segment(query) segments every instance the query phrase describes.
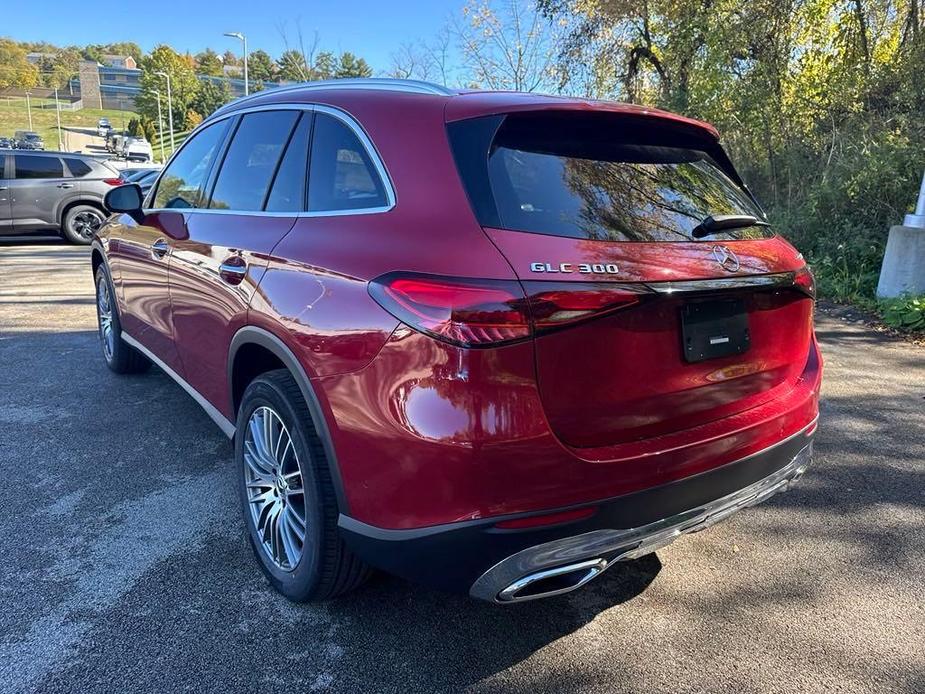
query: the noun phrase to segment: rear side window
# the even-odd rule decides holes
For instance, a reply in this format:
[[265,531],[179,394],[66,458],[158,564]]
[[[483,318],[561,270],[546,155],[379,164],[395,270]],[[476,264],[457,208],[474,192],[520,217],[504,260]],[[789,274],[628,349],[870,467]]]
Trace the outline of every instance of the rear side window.
[[68,169],[73,177],[84,177],[92,171],[91,167],[82,160],[74,158],[64,158],[64,161]]
[[15,178],[22,179],[60,178],[65,176],[62,163],[60,159],[56,157],[17,154],[14,156],[15,168]]
[[354,210],[383,207],[388,204],[383,183],[364,146],[350,128],[338,119],[324,113],[316,113],[309,172],[309,211],[322,211]]
[[242,118],[230,144],[218,175],[209,206],[216,209],[258,211],[263,209],[265,198],[293,128],[300,114],[297,110],[259,112],[247,115]]
[[[496,214],[494,222],[507,229],[581,239],[629,242],[693,241],[692,230],[709,215],[750,215],[762,220],[763,214],[744,189],[731,179],[707,151],[710,144],[658,124],[622,126],[621,116],[563,116],[551,117],[510,117],[500,126],[489,149],[487,174]],[[730,240],[773,236],[766,227],[754,226],[713,234],[710,239]]]
[[306,112],[300,120],[292,136],[275,177],[266,207],[266,211],[283,212],[292,212],[305,210],[306,181],[312,120],[312,115]]
[[202,189],[214,158],[227,128],[227,121],[220,121],[205,128],[192,137],[183,147],[169,164],[160,180],[154,200],[154,207],[158,209],[173,208],[189,208],[198,206]]

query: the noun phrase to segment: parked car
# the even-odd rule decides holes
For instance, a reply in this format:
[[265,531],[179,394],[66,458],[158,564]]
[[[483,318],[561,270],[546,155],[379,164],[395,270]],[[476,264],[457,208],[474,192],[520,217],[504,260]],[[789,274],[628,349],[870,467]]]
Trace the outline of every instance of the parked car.
[[31,131],[21,131],[15,131],[14,138],[15,147],[19,149],[32,150],[44,150],[45,146],[44,141],[38,133]]
[[0,137],[0,149],[9,149],[13,148],[14,144],[10,138],[4,137]]
[[157,168],[147,168],[125,169],[119,174],[124,183],[135,183],[139,185],[143,194],[147,194],[153,185],[161,169],[160,167]]
[[128,137],[123,140],[121,150],[121,154],[126,160],[131,161],[148,162],[153,161],[153,151],[149,142],[144,137]]
[[112,129],[110,122],[107,118],[99,118],[97,128],[97,133],[99,137],[105,138]]
[[87,244],[105,219],[103,201],[105,193],[121,182],[113,169],[91,157],[72,153],[23,151],[16,150],[0,153],[0,235],[37,231],[58,231],[73,243]]
[[771,228],[708,124],[653,109],[531,94],[457,91],[409,80],[344,80],[269,90],[222,107],[194,131],[167,165],[145,203],[134,183],[109,191],[106,204],[116,213],[92,241],[100,340],[104,361],[117,373],[141,372],[154,362],[184,387],[233,442],[241,507],[257,561],[274,586],[292,600],[326,599],[360,585],[371,567],[501,604],[573,591],[623,560],[640,557],[789,487],[811,463],[822,363],[813,330],[814,280],[802,256]]

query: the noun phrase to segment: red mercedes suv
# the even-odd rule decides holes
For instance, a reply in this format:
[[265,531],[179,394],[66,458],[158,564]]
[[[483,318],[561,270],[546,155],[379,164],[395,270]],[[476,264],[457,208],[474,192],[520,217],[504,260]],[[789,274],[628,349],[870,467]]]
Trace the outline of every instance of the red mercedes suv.
[[515,93],[457,91],[415,81],[369,79],[314,83],[270,90],[231,102],[202,123],[170,160],[145,200],[134,184],[113,189],[106,200],[112,216],[92,244],[100,336],[105,362],[117,373],[141,372],[154,362],[182,386],[233,441],[240,500],[254,553],[273,586],[292,600],[325,599],[354,588],[374,567],[440,588],[503,604],[563,593],[583,585],[617,562],[642,556],[787,488],[808,467],[817,420],[821,361],[813,330],[814,285],[802,256],[770,226],[708,125],[669,113],[613,103]]

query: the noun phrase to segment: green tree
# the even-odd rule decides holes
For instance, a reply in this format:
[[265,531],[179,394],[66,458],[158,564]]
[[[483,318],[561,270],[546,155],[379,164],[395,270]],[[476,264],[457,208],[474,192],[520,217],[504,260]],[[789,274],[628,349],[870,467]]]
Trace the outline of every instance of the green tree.
[[226,50],[222,56],[222,61],[224,65],[231,66],[235,66],[240,65],[242,61],[230,50]]
[[363,58],[359,58],[350,52],[345,52],[341,54],[334,76],[337,78],[367,78],[372,76],[372,69]]
[[195,60],[198,74],[213,76],[223,76],[223,64],[217,53],[208,47],[206,50],[196,55]]
[[159,45],[141,62],[140,92],[136,99],[136,106],[139,112],[153,120],[157,118],[157,90],[161,94],[163,114],[167,118],[166,79],[158,72],[164,72],[170,75],[170,82],[174,122],[174,127],[182,129],[187,109],[198,93],[200,84],[193,71],[190,60],[165,45]]
[[258,82],[270,82],[275,81],[276,77],[277,68],[270,55],[262,50],[256,50],[248,55],[248,67],[249,79]]
[[0,89],[11,88],[29,89],[37,85],[39,81],[39,71],[36,66],[29,63],[26,57],[27,51],[19,44],[9,39],[0,38]]
[[232,94],[226,81],[218,81],[206,80],[201,83],[197,94],[190,104],[191,108],[203,117],[207,117],[223,105],[232,99]]
[[317,56],[312,67],[312,75],[311,79],[320,80],[333,79],[337,68],[337,59],[335,55],[328,51],[322,51]]
[[308,66],[302,53],[296,50],[286,50],[277,61],[279,78],[283,80],[300,82],[310,79]]

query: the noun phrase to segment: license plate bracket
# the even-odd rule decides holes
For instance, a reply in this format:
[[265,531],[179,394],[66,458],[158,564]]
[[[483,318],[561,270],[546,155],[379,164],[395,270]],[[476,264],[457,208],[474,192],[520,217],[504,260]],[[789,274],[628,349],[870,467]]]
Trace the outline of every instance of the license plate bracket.
[[750,349],[750,339],[747,313],[743,299],[717,299],[692,302],[685,304],[681,310],[682,337],[685,361],[691,363],[741,354]]

